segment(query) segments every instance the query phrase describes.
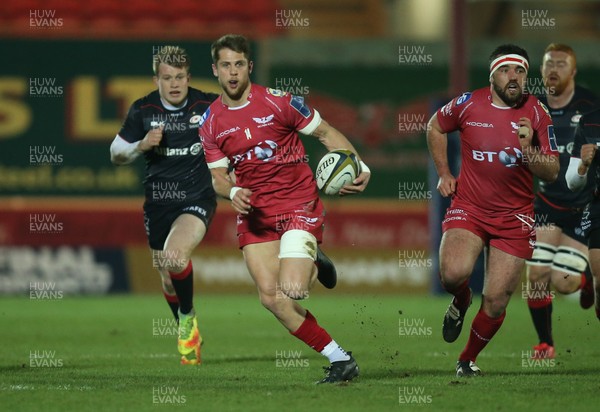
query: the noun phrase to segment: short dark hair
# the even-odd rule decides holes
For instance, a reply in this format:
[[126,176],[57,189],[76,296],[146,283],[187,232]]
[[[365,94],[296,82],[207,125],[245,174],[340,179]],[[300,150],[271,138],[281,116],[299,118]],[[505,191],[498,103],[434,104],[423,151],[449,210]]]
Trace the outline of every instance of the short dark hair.
[[220,50],[227,48],[232,50],[235,52],[244,54],[244,55],[249,62],[251,59],[250,44],[247,38],[241,35],[233,34],[226,34],[214,42],[211,46],[211,53],[213,61],[216,64],[218,60]]
[[491,54],[489,58],[489,64],[498,57],[502,55],[513,54],[517,54],[525,58],[529,64],[529,58],[528,54],[526,50],[516,45],[512,44],[504,44],[497,47]]

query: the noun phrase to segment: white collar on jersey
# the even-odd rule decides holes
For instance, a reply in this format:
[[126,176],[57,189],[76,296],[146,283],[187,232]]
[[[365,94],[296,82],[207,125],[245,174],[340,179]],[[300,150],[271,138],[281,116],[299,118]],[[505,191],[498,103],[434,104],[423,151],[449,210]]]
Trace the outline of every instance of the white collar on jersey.
[[495,104],[492,101],[491,105],[495,108],[504,110],[508,110],[513,108],[514,107],[508,106],[499,106]]
[[183,109],[187,104],[187,98],[183,101],[181,105],[177,106],[172,105],[166,101],[161,97],[160,99],[162,104],[168,110],[174,111]]
[[238,106],[232,107],[230,106],[224,105],[227,106],[228,110],[238,110],[243,108],[249,105],[250,104],[250,100],[247,101],[247,102],[240,106]]

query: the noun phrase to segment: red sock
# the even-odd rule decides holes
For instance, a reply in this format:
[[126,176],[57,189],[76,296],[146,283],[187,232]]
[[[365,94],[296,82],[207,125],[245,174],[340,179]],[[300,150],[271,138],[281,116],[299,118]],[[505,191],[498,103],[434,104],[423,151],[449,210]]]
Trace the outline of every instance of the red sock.
[[580,277],[581,277],[581,282],[579,286],[579,289],[584,289],[585,285],[586,285],[587,281],[585,274],[586,273],[582,273]]
[[179,273],[168,271],[168,272],[172,280],[174,279],[177,280],[182,280],[188,277],[193,271],[192,261],[190,259],[187,266]]
[[456,307],[463,312],[467,310],[469,306],[471,299],[471,293],[468,285],[469,281],[468,279],[456,287],[448,287],[442,283],[445,290],[454,295],[453,301]]
[[466,346],[459,358],[460,361],[465,361],[469,360],[474,362],[477,356],[485,347],[502,325],[506,314],[504,311],[501,316],[497,318],[491,318],[480,309],[473,321],[471,327],[470,336]]
[[552,303],[553,299],[551,294],[547,296],[542,298],[528,298],[527,301],[528,307],[537,309],[540,308],[544,308]]
[[318,352],[321,352],[332,340],[329,334],[321,327],[318,324],[315,317],[307,310],[306,317],[304,321],[296,331],[290,333]]
[[163,291],[163,294],[166,300],[169,304],[174,303],[178,304],[179,302],[177,295],[170,295]]

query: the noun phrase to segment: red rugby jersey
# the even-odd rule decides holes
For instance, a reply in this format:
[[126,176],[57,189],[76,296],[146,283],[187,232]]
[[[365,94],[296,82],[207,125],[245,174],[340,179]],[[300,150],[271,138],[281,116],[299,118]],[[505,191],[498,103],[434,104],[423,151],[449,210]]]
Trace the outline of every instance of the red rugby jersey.
[[517,108],[495,106],[492,102],[491,92],[488,86],[457,97],[437,111],[437,119],[444,132],[460,131],[461,141],[461,170],[457,180],[455,199],[470,203],[490,212],[510,213],[531,206],[533,198],[533,175],[523,160],[518,134],[518,121],[522,116],[530,119],[534,133],[532,145],[539,147],[542,153],[558,156],[556,141],[551,118],[546,107],[533,95],[526,94],[522,103]]
[[303,98],[280,91],[252,84],[247,104],[239,107],[227,107],[220,97],[210,106],[206,113],[199,133],[204,146],[208,167],[224,166],[223,160],[227,159],[235,170],[236,186],[249,189],[253,192],[251,203],[254,209],[261,209],[262,214],[273,215],[283,210],[288,210],[291,205],[296,205],[313,200],[319,196],[313,172],[307,162],[307,157],[298,133],[311,134],[321,122],[320,114],[306,105]]

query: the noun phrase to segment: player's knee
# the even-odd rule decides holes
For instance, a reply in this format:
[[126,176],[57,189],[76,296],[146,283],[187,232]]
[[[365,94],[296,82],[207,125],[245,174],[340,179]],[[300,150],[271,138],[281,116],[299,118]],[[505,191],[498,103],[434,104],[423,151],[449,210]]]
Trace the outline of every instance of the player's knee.
[[260,294],[259,297],[261,305],[270,311],[274,312],[276,302],[274,296],[265,294]]
[[459,266],[451,265],[445,265],[441,264],[440,267],[440,280],[443,287],[447,290],[452,289],[467,280],[471,274],[469,270]]
[[573,293],[578,290],[581,283],[581,275],[578,276],[566,275],[560,272],[557,277],[553,278],[552,284],[557,292],[561,294],[569,294]]
[[283,314],[284,310],[284,302],[289,300],[289,298],[280,292],[278,292],[274,295],[261,293],[260,296],[260,301],[263,307],[264,307],[272,313],[278,318]]
[[551,267],[549,266],[528,265],[527,274],[528,281],[532,284],[545,284],[549,282],[551,273]]
[[166,249],[162,251],[164,257],[162,261],[162,266],[168,271],[172,273],[180,273],[188,266],[189,262],[189,258],[185,252],[179,249]]
[[495,318],[501,316],[504,312],[507,306],[510,299],[510,294],[505,294],[494,296],[484,296],[484,303],[485,311],[490,317]]
[[302,273],[297,267],[293,272],[280,273],[280,280],[276,286],[276,292],[283,297],[295,300],[300,300],[308,298],[309,296],[310,275],[306,273]]
[[[279,259],[300,259],[307,258],[313,261],[316,259],[317,243],[316,237],[307,231],[294,229],[285,232],[281,237]],[[281,274],[283,279],[277,284],[277,294],[285,298],[296,300],[300,300],[308,298],[308,284],[310,283],[311,273],[299,273],[303,271],[295,267],[287,267],[287,272]],[[316,272],[314,265],[310,265],[310,270]]]
[[[293,282],[283,282],[282,284],[281,293],[287,297],[294,300],[301,300],[309,298],[309,292],[307,288],[298,283],[294,284]],[[290,285],[285,284],[287,283]]]

